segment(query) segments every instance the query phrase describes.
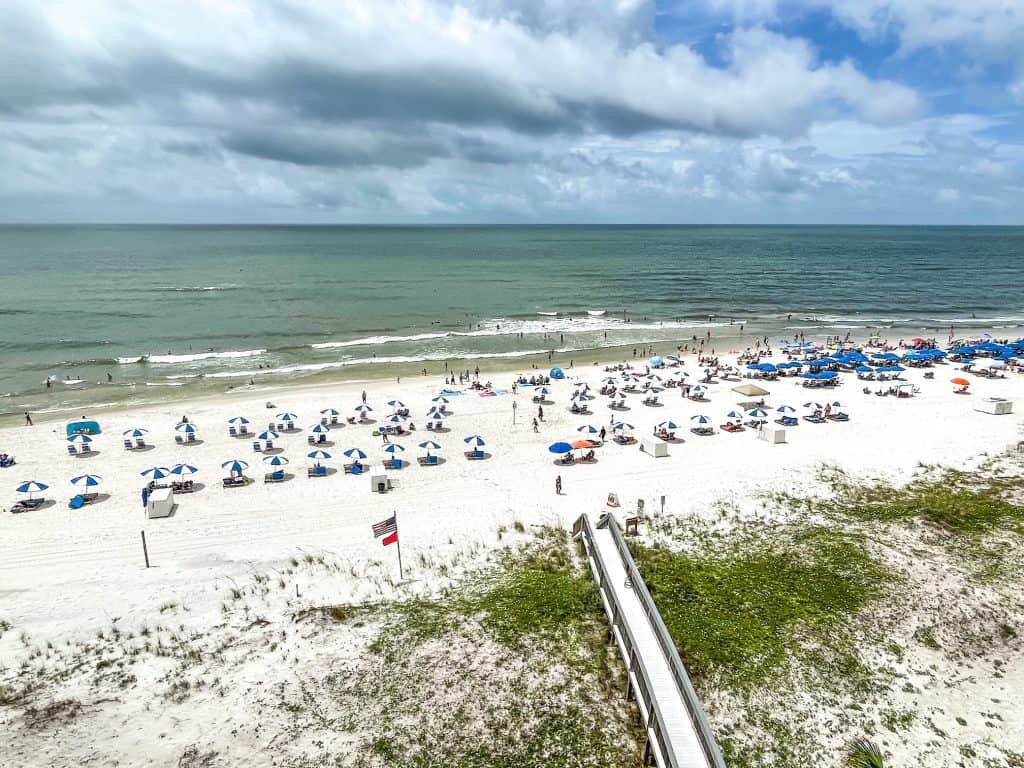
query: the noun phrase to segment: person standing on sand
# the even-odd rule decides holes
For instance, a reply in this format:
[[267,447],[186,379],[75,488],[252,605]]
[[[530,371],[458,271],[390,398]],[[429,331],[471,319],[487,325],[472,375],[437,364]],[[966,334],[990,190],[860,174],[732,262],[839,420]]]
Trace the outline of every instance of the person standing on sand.
[[29,413],[25,411],[25,414],[26,426],[30,426],[29,427],[33,426],[33,422]]
[[560,475],[557,475],[555,481],[555,485],[556,495],[562,495],[562,480]]
[[537,417],[539,421],[543,421],[543,408],[542,406],[538,406],[538,413]]
[[532,424],[533,430],[535,433],[539,432],[538,420],[534,417]]
[[366,405],[367,399],[366,390],[362,390],[362,403]]

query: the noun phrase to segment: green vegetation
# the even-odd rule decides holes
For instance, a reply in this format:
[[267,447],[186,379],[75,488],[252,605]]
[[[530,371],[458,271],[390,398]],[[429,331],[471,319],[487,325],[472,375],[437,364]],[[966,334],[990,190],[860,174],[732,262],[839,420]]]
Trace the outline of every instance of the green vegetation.
[[[494,567],[469,578],[437,599],[420,598],[381,608],[388,612],[372,648],[375,653],[356,672],[329,682],[338,712],[345,712],[343,730],[358,734],[362,748],[355,766],[410,766],[443,765],[488,768],[527,768],[547,766],[639,766],[637,717],[625,700],[623,670],[606,642],[607,627],[595,586],[575,555],[567,533],[547,529],[524,551],[505,553]],[[356,614],[331,608],[324,613],[340,623]]]
[[868,554],[857,541],[824,529],[810,528],[758,540],[725,542],[719,552],[697,554],[671,551],[662,547],[634,547],[634,555],[664,619],[691,674],[699,680],[714,676],[733,687],[744,689],[767,683],[801,646],[801,637],[814,638],[817,661],[835,667],[840,674],[856,676],[858,664],[848,645],[857,613],[882,593],[881,586],[894,577]]
[[1024,535],[1024,507],[1009,500],[1020,488],[1021,478],[998,477],[984,470],[971,474],[953,470],[931,471],[904,487],[896,487],[884,482],[866,484],[854,481],[838,469],[829,468],[825,476],[834,498],[818,503],[822,510],[861,520],[890,522],[894,521],[921,520],[953,534],[976,535],[1003,529]]
[[885,762],[879,747],[872,742],[866,739],[856,740],[850,747],[845,762],[847,768],[885,768]]

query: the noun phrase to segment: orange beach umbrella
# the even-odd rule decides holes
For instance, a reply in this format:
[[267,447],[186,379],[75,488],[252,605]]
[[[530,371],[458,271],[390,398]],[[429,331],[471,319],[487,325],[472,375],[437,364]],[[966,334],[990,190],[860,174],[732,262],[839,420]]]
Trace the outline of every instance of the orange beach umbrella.
[[952,384],[959,386],[966,387],[970,386],[970,381],[966,379],[961,377],[957,377],[950,380]]
[[581,439],[571,443],[572,449],[584,449],[593,447],[593,443],[589,440]]

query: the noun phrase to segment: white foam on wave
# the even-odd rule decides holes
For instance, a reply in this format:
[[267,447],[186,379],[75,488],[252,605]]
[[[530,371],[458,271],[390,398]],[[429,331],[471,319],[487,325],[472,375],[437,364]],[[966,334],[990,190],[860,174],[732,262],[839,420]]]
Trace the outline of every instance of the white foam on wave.
[[255,350],[243,350],[220,352],[208,352],[178,355],[154,355],[134,357],[122,357],[116,358],[120,364],[129,364],[145,362],[152,364],[177,364],[220,359],[236,359],[260,356],[266,353],[267,349],[257,349]]
[[[494,318],[483,323],[474,330],[423,333],[404,336],[385,335],[364,337],[344,341],[315,343],[309,346],[315,349],[323,349],[381,345],[390,343],[432,340],[457,337],[493,337],[522,335],[549,335],[557,333],[596,333],[620,331],[684,330],[716,328],[730,326],[729,322],[685,321],[666,320],[662,321],[628,321],[603,315],[568,317],[560,317],[555,313],[539,313],[549,319],[509,320],[502,318]],[[737,325],[747,320],[736,318],[732,324]]]
[[[249,378],[257,376],[294,374],[299,373],[313,373],[321,371],[363,365],[392,364],[432,362],[453,359],[464,360],[502,358],[518,358],[532,356],[546,355],[548,350],[533,349],[512,352],[472,353],[435,353],[418,356],[392,356],[348,358],[336,361],[293,365],[277,368],[243,371],[229,371],[207,374],[206,378],[214,379],[221,378]],[[554,351],[561,354],[582,351],[576,348],[563,348]]]

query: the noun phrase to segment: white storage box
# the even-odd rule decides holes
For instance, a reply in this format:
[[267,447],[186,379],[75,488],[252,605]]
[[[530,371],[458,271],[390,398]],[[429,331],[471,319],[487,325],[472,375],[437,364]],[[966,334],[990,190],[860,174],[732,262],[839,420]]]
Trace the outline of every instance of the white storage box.
[[642,451],[654,457],[663,457],[668,456],[668,444],[663,440],[653,437],[646,437],[641,440],[641,451]]
[[149,494],[146,508],[147,518],[151,519],[168,517],[172,514],[174,506],[174,501],[173,490],[169,487],[163,488],[156,488]]
[[977,400],[974,410],[980,412],[999,415],[1009,414],[1012,413],[1012,408],[1013,402],[1003,398],[990,397]]
[[765,426],[762,426],[758,432],[758,439],[774,444],[783,444],[787,442],[785,429]]

